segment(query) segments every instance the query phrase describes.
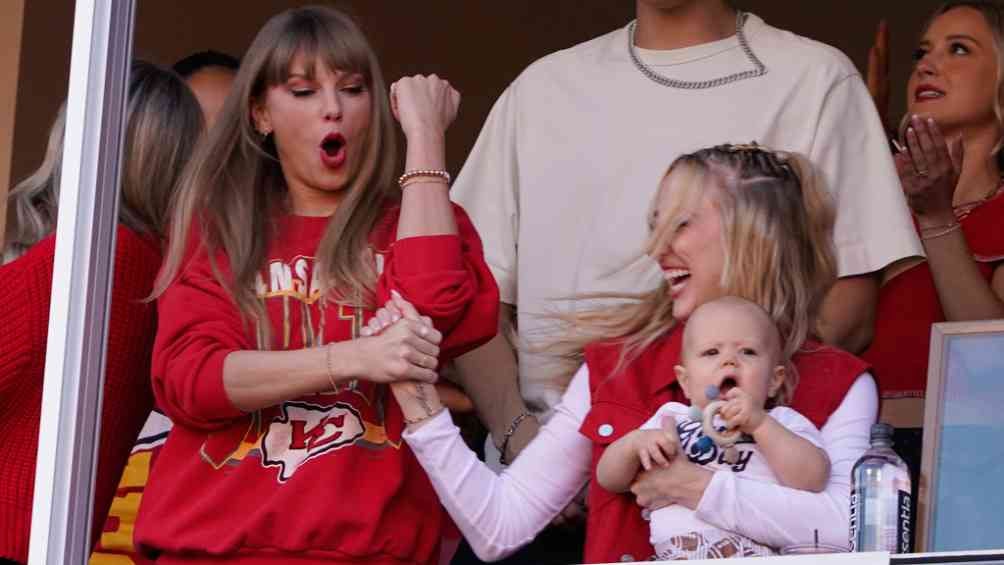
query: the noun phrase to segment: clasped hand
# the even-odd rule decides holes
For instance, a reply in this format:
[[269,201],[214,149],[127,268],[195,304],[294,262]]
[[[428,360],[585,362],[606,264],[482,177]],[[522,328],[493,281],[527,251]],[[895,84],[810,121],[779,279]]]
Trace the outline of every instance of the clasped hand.
[[362,358],[369,360],[368,373],[375,382],[391,382],[408,381],[435,382],[438,378],[437,368],[442,334],[434,328],[430,319],[419,314],[412,305],[403,299],[396,291],[392,291],[392,298],[369,322],[362,330],[363,339],[359,340],[361,346],[366,352]]

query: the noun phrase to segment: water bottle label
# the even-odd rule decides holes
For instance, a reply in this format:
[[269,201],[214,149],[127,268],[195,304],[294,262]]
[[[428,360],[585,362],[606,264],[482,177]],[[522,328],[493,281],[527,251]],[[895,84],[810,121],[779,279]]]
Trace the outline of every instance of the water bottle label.
[[849,543],[851,552],[858,552],[857,542],[858,540],[859,516],[859,510],[858,491],[856,488],[852,490],[850,500],[850,536]]
[[912,517],[911,510],[911,495],[909,490],[897,489],[893,491],[887,491],[885,496],[872,496],[873,493],[882,493],[874,489],[855,488],[851,491],[849,544],[851,551],[887,551],[891,553],[908,553],[911,548]]
[[898,490],[898,502],[897,506],[898,510],[897,522],[897,552],[902,554],[910,552],[912,524],[911,507],[911,494],[909,490]]

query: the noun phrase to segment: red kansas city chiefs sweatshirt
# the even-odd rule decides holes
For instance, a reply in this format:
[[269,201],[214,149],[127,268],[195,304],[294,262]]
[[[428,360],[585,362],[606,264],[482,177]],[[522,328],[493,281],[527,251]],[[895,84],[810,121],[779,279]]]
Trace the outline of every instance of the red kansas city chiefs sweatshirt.
[[[245,323],[232,301],[216,279],[205,251],[196,253],[158,303],[160,319],[152,369],[155,397],[175,425],[155,465],[140,508],[134,539],[142,552],[159,556],[159,563],[433,563],[439,560],[439,544],[449,521],[422,469],[402,439],[403,416],[388,387],[361,380],[345,384],[334,391],[302,397],[252,413],[243,413],[231,404],[222,383],[224,357],[236,350],[265,349],[253,322]],[[483,256],[480,240],[465,212],[454,207],[460,235],[414,237],[395,242],[399,207],[389,207],[370,237],[378,272],[377,299],[381,305],[395,288],[444,333],[441,362],[488,341],[496,332],[499,295]],[[356,338],[373,311],[321,300],[314,254],[328,219],[286,215],[277,220],[267,264],[260,273],[257,289],[269,315],[272,350],[292,350]],[[230,274],[224,257],[216,258],[225,277]]]

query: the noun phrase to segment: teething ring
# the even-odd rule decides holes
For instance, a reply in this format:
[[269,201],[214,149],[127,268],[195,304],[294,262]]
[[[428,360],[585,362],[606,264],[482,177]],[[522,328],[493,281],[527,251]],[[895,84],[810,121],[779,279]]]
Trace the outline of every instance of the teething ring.
[[715,429],[713,422],[714,417],[725,405],[726,401],[720,400],[716,400],[709,403],[703,411],[702,418],[702,428],[705,435],[711,438],[714,443],[720,447],[725,448],[731,447],[738,441],[742,434],[741,430],[737,429],[723,433]]

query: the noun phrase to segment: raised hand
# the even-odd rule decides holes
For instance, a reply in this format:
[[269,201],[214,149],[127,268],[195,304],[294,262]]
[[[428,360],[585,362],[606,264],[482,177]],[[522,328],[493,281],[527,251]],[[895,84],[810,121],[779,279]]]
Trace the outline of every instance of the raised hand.
[[916,216],[922,228],[955,222],[952,206],[954,193],[963,165],[963,149],[961,137],[949,145],[933,119],[913,116],[905,135],[905,147],[894,156],[895,164],[909,205]]
[[755,404],[751,396],[738,387],[729,390],[725,396],[726,403],[718,413],[728,429],[738,429],[745,433],[752,435],[766,417],[766,413],[763,407]]
[[429,76],[418,75],[401,78],[390,86],[391,109],[395,118],[400,122],[403,131],[408,138],[419,134],[443,135],[456,116],[460,101],[460,94],[445,80],[434,74]]

